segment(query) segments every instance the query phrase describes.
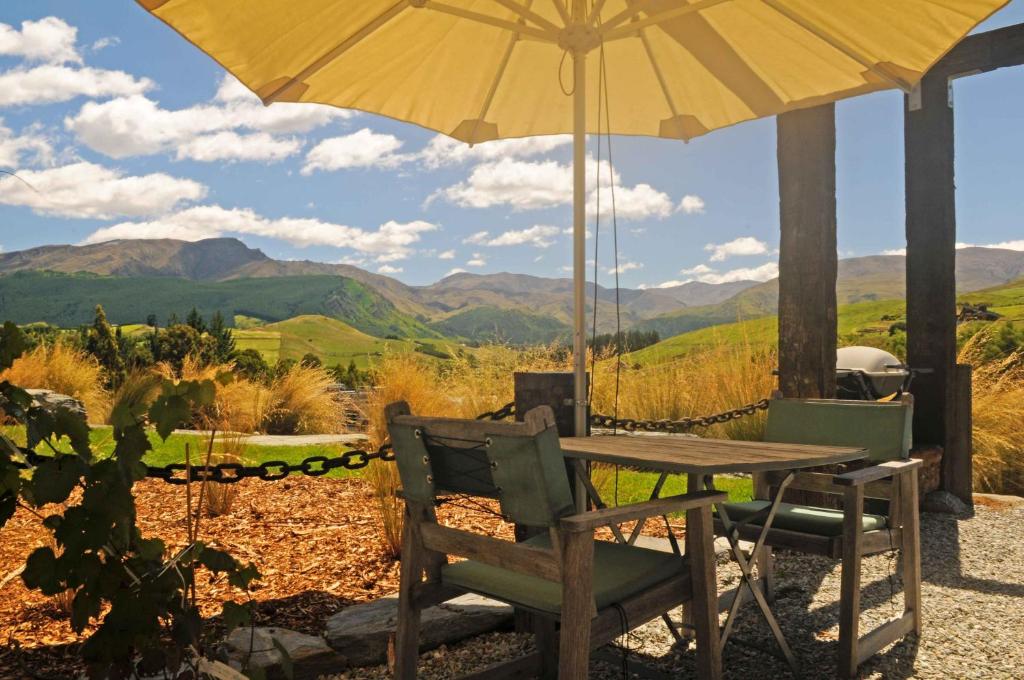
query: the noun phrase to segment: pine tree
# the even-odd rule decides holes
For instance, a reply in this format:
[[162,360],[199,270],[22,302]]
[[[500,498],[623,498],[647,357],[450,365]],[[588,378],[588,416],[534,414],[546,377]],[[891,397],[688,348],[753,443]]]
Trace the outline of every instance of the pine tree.
[[111,387],[116,387],[120,385],[126,375],[126,368],[124,360],[121,354],[118,340],[114,330],[109,323],[101,305],[97,305],[93,325],[88,331],[86,341],[86,350],[95,357],[106,372],[108,381]]
[[194,329],[201,334],[202,334],[208,331],[205,321],[202,316],[198,311],[196,307],[193,307],[186,318],[186,324]]
[[211,319],[208,332],[215,342],[215,358],[218,363],[225,363],[231,360],[236,351],[236,344],[234,339],[232,330],[226,326],[224,318],[220,311],[216,311]]

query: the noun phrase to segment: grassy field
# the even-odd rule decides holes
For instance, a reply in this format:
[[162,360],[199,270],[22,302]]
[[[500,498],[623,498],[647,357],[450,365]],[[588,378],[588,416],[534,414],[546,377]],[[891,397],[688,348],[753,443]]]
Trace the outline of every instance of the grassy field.
[[317,315],[305,315],[256,328],[234,330],[237,347],[241,349],[257,349],[268,363],[273,364],[282,359],[299,360],[308,353],[316,354],[325,366],[341,365],[345,367],[353,360],[360,369],[366,369],[374,358],[389,353],[419,352],[425,355],[443,359],[443,355],[453,356],[461,347],[452,341],[435,339],[382,339],[363,333],[339,320]]

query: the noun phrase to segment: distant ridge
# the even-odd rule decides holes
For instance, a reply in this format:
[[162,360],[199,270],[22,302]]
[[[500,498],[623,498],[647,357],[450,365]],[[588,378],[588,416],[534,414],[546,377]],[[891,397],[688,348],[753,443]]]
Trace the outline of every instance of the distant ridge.
[[[510,273],[458,273],[426,286],[415,286],[350,265],[307,261],[278,261],[232,237],[191,242],[169,239],[111,241],[97,244],[47,246],[0,254],[0,280],[15,272],[52,272],[126,278],[145,277],[152,288],[155,280],[179,280],[196,284],[224,284],[224,290],[245,290],[244,283],[232,288],[228,283],[260,279],[260,290],[274,291],[273,279],[292,279],[288,285],[278,285],[293,292],[298,278],[317,279],[316,290],[331,288],[325,277],[338,277],[361,284],[368,297],[357,305],[346,298],[326,313],[370,334],[386,327],[402,330],[396,334],[421,333],[451,335],[474,341],[547,342],[565,338],[572,321],[571,280]],[[709,326],[776,313],[778,280],[763,282],[748,281],[714,284],[692,281],[676,287],[620,290],[622,329],[657,330],[663,338]],[[900,255],[877,255],[840,260],[838,291],[840,303],[901,298],[905,292],[905,258]],[[967,248],[956,251],[959,292],[967,292],[993,287],[1024,277],[1024,252],[985,248]],[[615,330],[614,289],[597,287],[598,332]],[[81,286],[81,279],[49,279],[47,289],[59,299],[78,300],[74,291],[64,291],[61,286]],[[365,314],[367,309],[379,309],[382,300],[390,304],[385,324],[373,324]],[[587,284],[588,316],[593,308],[593,284]],[[265,318],[269,321],[281,320],[279,307],[273,307],[274,314]],[[340,316],[342,308],[361,317],[357,320]],[[318,303],[302,313],[325,313]],[[77,315],[59,311],[53,312],[65,320]],[[50,308],[52,300],[40,306]]]

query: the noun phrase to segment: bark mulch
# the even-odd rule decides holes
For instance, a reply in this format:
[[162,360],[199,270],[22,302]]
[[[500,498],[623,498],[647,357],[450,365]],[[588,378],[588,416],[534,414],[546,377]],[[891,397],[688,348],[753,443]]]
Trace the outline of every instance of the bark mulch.
[[[316,634],[321,633],[325,618],[346,606],[380,597],[398,589],[399,566],[385,551],[370,485],[363,480],[296,477],[273,483],[246,480],[233,486],[238,491],[228,515],[202,518],[200,539],[257,565],[263,577],[252,592],[260,623]],[[72,678],[80,668],[76,657],[80,641],[54,599],[25,588],[18,571],[31,551],[47,542],[37,517],[21,509],[0,532],[0,680],[29,677],[46,678]],[[145,536],[160,536],[175,549],[185,545],[185,488],[147,479],[136,486],[139,523]],[[513,530],[496,516],[449,503],[438,510],[440,521],[508,538]],[[205,616],[216,616],[223,600],[236,595],[226,582],[199,579],[199,601]]]

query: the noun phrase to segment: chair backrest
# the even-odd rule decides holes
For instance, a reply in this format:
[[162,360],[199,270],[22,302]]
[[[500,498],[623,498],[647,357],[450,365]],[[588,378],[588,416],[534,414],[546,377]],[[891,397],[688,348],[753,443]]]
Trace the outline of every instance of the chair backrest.
[[516,523],[536,527],[554,527],[560,518],[575,512],[553,413],[549,407],[539,407],[528,412],[520,423],[412,416],[405,401],[387,406],[386,419],[405,498],[432,504],[438,495],[461,494],[499,499],[503,516]]
[[765,441],[789,443],[864,447],[869,450],[868,460],[875,462],[908,459],[912,441],[913,402],[911,395],[904,395],[901,400],[889,402],[801,399],[773,399],[769,405]]

